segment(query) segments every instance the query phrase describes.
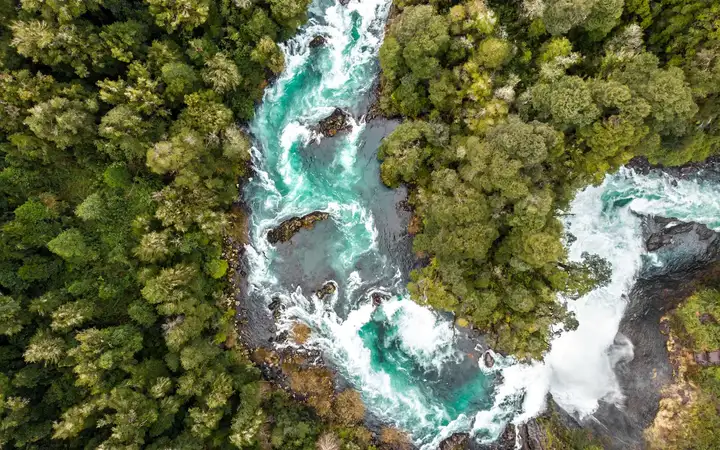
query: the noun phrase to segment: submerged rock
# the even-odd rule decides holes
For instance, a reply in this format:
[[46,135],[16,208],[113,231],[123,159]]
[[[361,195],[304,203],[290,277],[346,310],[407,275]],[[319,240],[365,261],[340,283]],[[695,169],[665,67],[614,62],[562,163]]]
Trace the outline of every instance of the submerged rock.
[[327,281],[329,282],[324,283],[322,287],[317,291],[315,293],[318,298],[322,300],[327,296],[332,294],[336,292],[337,288],[336,282],[331,281]]
[[320,133],[326,137],[331,137],[340,132],[349,131],[351,126],[348,113],[339,108],[336,108],[329,116],[324,119],[322,119],[314,129],[315,131]]
[[293,217],[284,221],[275,228],[269,231],[267,235],[268,242],[274,244],[279,242],[283,243],[288,241],[298,232],[302,229],[312,229],[316,221],[317,222],[329,218],[329,213],[316,211],[301,217]]
[[311,41],[309,44],[310,49],[311,48],[315,48],[323,46],[326,44],[326,37],[322,35],[316,35]]

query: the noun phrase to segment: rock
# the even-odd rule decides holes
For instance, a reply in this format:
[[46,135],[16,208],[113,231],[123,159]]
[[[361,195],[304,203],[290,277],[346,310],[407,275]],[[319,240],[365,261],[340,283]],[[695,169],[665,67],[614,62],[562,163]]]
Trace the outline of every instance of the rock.
[[484,356],[483,354],[483,359],[484,363],[487,368],[491,368],[493,367],[495,363],[495,359],[494,358],[490,352],[485,352]]
[[311,48],[315,48],[324,46],[326,43],[326,37],[322,35],[315,35],[309,44],[310,49]]
[[[652,165],[643,157],[634,157],[626,166],[641,174],[646,175],[653,170],[661,171],[679,179],[691,179],[700,175],[705,179],[716,181],[720,180],[720,156],[712,156],[701,162],[695,162],[686,164],[681,166],[665,167],[661,165]],[[674,179],[670,184],[675,185]]]
[[326,137],[330,137],[334,136],[338,133],[350,130],[351,126],[349,120],[349,114],[339,108],[336,108],[330,115],[324,119],[322,119],[314,129],[314,131],[318,132]]
[[468,433],[454,433],[449,437],[442,441],[439,446],[438,450],[468,450],[470,447],[470,437]]
[[519,431],[521,442],[521,450],[547,450],[544,444],[545,440],[545,430],[540,426],[536,420],[531,420],[526,423],[519,426]]
[[700,353],[696,353],[694,356],[694,359],[697,364],[701,366],[707,366],[708,364],[708,354],[704,352]]
[[699,322],[704,325],[707,324],[716,324],[715,318],[710,314],[708,313],[703,313],[699,318]]
[[715,351],[708,352],[708,356],[709,362],[712,365],[720,365],[720,351],[717,350]]
[[336,292],[337,286],[334,281],[329,281],[324,283],[322,287],[317,291],[316,290],[315,295],[321,300],[325,298],[326,296],[331,295]]
[[281,313],[283,309],[281,302],[281,299],[278,297],[273,297],[268,307],[272,313],[275,320],[279,318]]
[[[541,446],[537,447],[537,441],[542,442],[545,436],[543,429],[537,423],[533,418],[526,424],[516,426],[510,423],[506,425],[498,440],[490,444],[481,445],[479,448],[483,450],[515,450],[519,448],[522,450],[548,450]],[[532,429],[532,438],[529,437],[531,433],[530,428]],[[519,440],[520,448],[516,445]]]
[[324,212],[316,211],[301,217],[293,217],[284,221],[275,228],[269,231],[267,235],[268,242],[274,244],[279,242],[283,243],[289,241],[296,233],[302,229],[312,229],[316,221],[317,222],[329,218],[329,214]]
[[381,301],[387,300],[388,296],[383,294],[379,292],[373,292],[371,295],[373,306],[378,306],[383,302]]
[[653,234],[646,240],[645,245],[646,249],[651,252],[656,251],[661,248],[670,245],[672,242],[672,236],[664,234]]
[[675,252],[686,256],[674,258],[673,265],[662,269],[668,271],[679,270],[688,265],[698,266],[715,260],[720,254],[720,237],[705,225],[691,222],[683,222],[674,218],[667,218],[652,216],[643,216],[643,233],[646,249],[651,252],[666,251]]

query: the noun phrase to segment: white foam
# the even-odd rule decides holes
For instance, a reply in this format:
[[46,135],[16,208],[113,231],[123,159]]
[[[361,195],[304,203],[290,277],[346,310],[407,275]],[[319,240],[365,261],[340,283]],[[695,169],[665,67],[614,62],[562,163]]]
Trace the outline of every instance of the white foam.
[[[375,308],[369,299],[351,312],[345,320],[340,319],[331,308],[325,307],[322,301],[314,297],[308,298],[298,289],[285,299],[286,308],[281,319],[280,330],[288,329],[297,319],[309,325],[314,331],[308,343],[321,349],[336,365],[343,375],[357,386],[365,401],[379,417],[385,421],[416,429],[432,427],[435,421],[443,417],[451,424],[438,431],[448,435],[458,429],[458,424],[470,424],[465,416],[450,418],[442,407],[427,400],[421,390],[412,385],[400,387],[394,384],[390,375],[382,370],[375,370],[370,349],[366,347],[359,333],[360,329],[371,321]],[[400,345],[416,356],[419,363],[440,370],[441,364],[454,356],[453,337],[449,324],[437,319],[432,312],[403,297],[386,300],[380,307],[387,317],[408,321],[419,320],[412,330],[401,330],[409,324],[400,325]],[[434,440],[423,445],[421,449],[434,449],[438,444]],[[424,337],[421,333],[425,333],[435,339]]]
[[425,307],[420,306],[413,302],[404,302],[401,313],[395,315],[401,339],[401,345],[405,353],[411,355],[427,369],[433,368],[439,372],[444,364],[451,359],[458,359],[460,355],[455,351],[453,346],[455,333],[452,323],[446,320],[442,320],[436,313]]

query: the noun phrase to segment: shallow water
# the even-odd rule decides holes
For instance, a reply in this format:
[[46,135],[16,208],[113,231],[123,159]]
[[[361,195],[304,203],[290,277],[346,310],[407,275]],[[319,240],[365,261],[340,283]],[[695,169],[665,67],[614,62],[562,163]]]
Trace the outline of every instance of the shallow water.
[[[407,213],[398,205],[405,193],[384,188],[379,180],[376,153],[380,138],[394,127],[390,122],[365,123],[363,118],[378,70],[377,55],[389,6],[388,0],[352,0],[346,8],[329,0],[316,0],[311,7],[311,20],[294,39],[285,44],[286,69],[268,90],[250,128],[255,140],[252,158],[257,171],[243,195],[251,208],[251,243],[247,246],[250,299],[263,309],[277,296],[285,306],[278,324],[278,334],[300,320],[314,330],[308,345],[323,351],[326,360],[361,393],[369,412],[380,421],[406,429],[421,448],[429,449],[454,432],[470,431],[480,440],[494,440],[509,421],[520,422],[541,412],[548,392],[568,411],[581,416],[593,413],[599,400],[623,402],[613,368],[620,359],[632,357],[632,343],[615,341],[617,329],[625,307],[625,295],[644,266],[663,263],[644,252],[640,234],[640,221],[633,211],[702,222],[720,228],[720,189],[715,185],[688,180],[674,181],[660,174],[641,176],[625,169],[578,194],[566,217],[566,229],[577,238],[567,249],[574,260],[587,250],[608,259],[614,268],[611,283],[568,305],[576,313],[581,327],[556,339],[544,363],[520,364],[500,357],[493,372],[479,368],[480,352],[468,347],[467,337],[447,317],[409,301],[404,288],[412,261],[406,227]],[[272,246],[266,240],[267,231],[289,217],[303,215],[314,211],[327,211],[332,218],[298,234],[289,243]],[[318,139],[311,128],[338,106],[354,115],[353,131],[330,139]],[[322,301],[312,293],[330,279],[339,286],[336,293]],[[323,48],[309,49],[310,40],[320,33],[328,39]],[[372,307],[371,294],[379,291],[389,298],[378,307]]]

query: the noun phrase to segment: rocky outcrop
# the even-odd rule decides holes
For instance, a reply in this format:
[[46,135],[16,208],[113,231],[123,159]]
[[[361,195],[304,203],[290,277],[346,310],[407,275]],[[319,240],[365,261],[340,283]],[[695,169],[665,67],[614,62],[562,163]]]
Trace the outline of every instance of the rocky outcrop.
[[311,48],[316,48],[324,46],[326,43],[326,37],[322,35],[317,35],[313,37],[314,38],[310,41],[309,46]]
[[716,366],[720,365],[720,350],[714,350],[716,351],[694,353],[694,359],[697,364],[701,366]]
[[663,267],[663,271],[687,270],[695,267],[699,267],[717,259],[720,252],[720,236],[705,225],[691,222],[683,222],[674,218],[668,218],[647,216],[643,218],[643,232],[647,252],[671,252],[678,255],[672,258],[673,267]]
[[325,282],[321,288],[314,293],[319,299],[323,299],[329,295],[331,295],[336,292],[337,288],[336,283],[332,281],[327,281],[329,282]]
[[[537,418],[531,419],[526,423],[516,426],[512,424],[508,424],[503,432],[496,442],[492,444],[476,446],[471,442],[468,448],[470,450],[519,450],[549,450],[552,448],[547,446],[548,439],[548,429],[547,422],[552,420],[554,426],[569,430],[579,430],[581,426],[550,399],[549,400],[547,411]],[[564,443],[555,441],[555,446],[551,449],[563,448]]]
[[470,443],[471,439],[469,433],[455,433],[441,442],[439,446],[438,450],[466,450],[470,449]]
[[530,420],[525,424],[521,425],[518,430],[520,435],[521,449],[524,450],[546,450],[547,448],[545,444],[545,431],[536,420]]
[[312,229],[316,222],[327,219],[329,218],[329,214],[325,212],[316,211],[301,217],[293,217],[284,221],[275,228],[269,231],[267,235],[268,242],[274,244],[279,242],[282,243],[289,241],[294,235],[302,229]]
[[331,137],[340,132],[349,131],[351,126],[348,113],[339,108],[336,108],[329,116],[324,119],[323,118],[313,130],[327,137]]
[[705,179],[709,179],[715,181],[720,181],[720,156],[713,156],[701,162],[684,164],[680,166],[667,167],[660,165],[652,165],[645,157],[635,157],[625,166],[634,170],[639,173],[646,175],[652,170],[658,170],[668,174],[675,178],[682,179],[693,178],[700,175]]

